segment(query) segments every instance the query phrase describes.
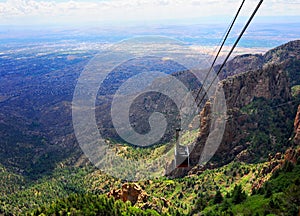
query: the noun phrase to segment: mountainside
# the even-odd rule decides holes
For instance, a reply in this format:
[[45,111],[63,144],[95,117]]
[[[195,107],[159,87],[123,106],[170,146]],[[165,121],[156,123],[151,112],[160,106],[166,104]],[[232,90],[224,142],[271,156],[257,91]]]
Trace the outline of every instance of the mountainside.
[[[75,138],[72,126],[71,106],[72,94],[80,72],[94,52],[82,52],[71,57],[62,55],[57,59],[50,55],[41,57],[35,53],[36,60],[29,60],[26,67],[24,60],[17,63],[7,61],[5,67],[1,68],[0,93],[0,146],[0,214],[56,215],[60,214],[83,215],[119,215],[121,211],[133,215],[278,215],[298,215],[300,203],[300,147],[300,40],[287,43],[270,51],[263,55],[251,54],[236,57],[227,63],[222,72],[223,81],[219,82],[218,88],[223,88],[227,104],[226,126],[223,138],[218,150],[211,160],[205,164],[198,164],[204,146],[212,123],[212,116],[217,115],[210,109],[214,98],[207,100],[199,114],[200,120],[200,130],[183,131],[182,144],[195,146],[190,155],[191,166],[166,173],[170,175],[144,181],[128,182],[109,176],[92,166],[82,153]],[[141,158],[150,160],[164,153],[173,144],[172,133],[177,126],[174,119],[177,114],[174,103],[166,97],[149,94],[149,98],[153,98],[152,103],[164,99],[156,108],[139,96],[135,101],[141,105],[147,105],[147,110],[140,106],[132,110],[131,118],[136,124],[138,133],[146,133],[149,129],[147,118],[154,110],[169,114],[170,133],[164,143],[150,148],[138,148],[118,142],[118,139],[110,139],[109,143],[118,155],[133,159]],[[113,93],[128,77],[131,73],[136,74],[137,68],[129,67],[118,71],[106,80],[113,88],[102,86],[98,93],[97,116],[100,125],[104,126],[100,132],[109,136],[115,133],[110,131],[110,115],[107,120],[100,117],[109,109]],[[138,65],[144,68],[151,62],[157,64],[154,69],[169,73],[168,68],[171,64],[177,72],[172,75],[179,79],[194,93],[202,86],[184,67],[159,59],[145,59],[144,64]],[[125,174],[132,172],[124,167],[119,171]],[[45,71],[44,65],[49,65],[53,68]],[[112,83],[108,81],[118,76]],[[142,120],[139,115],[147,116]],[[166,166],[159,162],[157,166]],[[121,71],[126,71],[123,77]]]
[[[9,60],[1,59],[1,76],[0,87],[1,91],[0,100],[1,119],[0,124],[1,143],[0,162],[8,168],[28,176],[34,176],[55,168],[55,164],[65,160],[70,154],[77,158],[82,154],[78,146],[73,132],[71,112],[71,101],[76,82],[81,71],[95,51],[77,51],[70,56],[63,53],[39,55],[40,50],[38,47],[20,52],[11,52]],[[253,99],[261,96],[270,99],[274,97],[284,101],[290,97],[290,93],[287,87],[295,86],[299,79],[299,41],[293,41],[267,52],[265,55],[250,55],[238,56],[227,63],[222,73],[224,77],[265,67],[264,69],[251,73],[243,74],[235,78],[230,78],[222,83],[224,87],[229,110],[234,117],[240,116],[238,109],[252,101]],[[162,61],[158,59],[144,59],[142,63],[126,68],[115,69],[115,76],[119,78],[107,86],[103,85],[99,92],[98,106],[96,116],[101,133],[106,137],[116,138],[108,112],[111,101],[111,92],[126,80],[126,76],[118,72],[125,71],[128,76],[133,73],[150,69],[169,73],[184,70],[184,68],[169,61]],[[151,105],[148,110],[131,110],[137,113],[131,117],[132,122],[136,124],[137,132],[146,133],[149,129],[147,118],[139,119],[139,113],[147,116],[153,112]],[[179,79],[192,91],[196,93],[201,84],[192,80],[196,80],[187,71],[173,74]],[[172,113],[175,108],[171,100],[161,99],[169,105],[157,110],[165,113]],[[173,130],[177,127],[171,119],[165,141],[170,140],[173,136]],[[236,139],[232,145],[234,137],[239,137],[240,131],[223,142],[229,142],[231,147],[239,145]],[[229,119],[227,126],[228,130],[239,125]],[[153,104],[160,98],[149,96]],[[138,97],[137,103],[143,105],[143,97]],[[23,59],[15,61],[21,56],[30,56]],[[149,68],[151,62],[158,66]],[[177,115],[175,111],[175,115],[169,115],[170,119]],[[113,80],[108,77],[106,81]],[[114,87],[108,91],[109,86]],[[35,55],[35,58],[28,58]],[[278,71],[278,78],[275,71]],[[34,158],[33,162],[29,158]]]
[[[220,82],[220,86],[224,91],[227,107],[227,115],[226,126],[223,139],[216,153],[210,162],[204,166],[207,168],[214,168],[228,163],[233,160],[248,162],[253,162],[266,161],[269,154],[273,154],[277,152],[283,152],[287,147],[291,145],[289,139],[292,135],[294,118],[299,100],[297,95],[292,96],[292,89],[296,87],[299,80],[297,80],[300,73],[299,68],[294,66],[300,63],[299,57],[300,53],[300,41],[293,41],[267,52],[265,55],[248,55],[238,56],[228,62],[223,70],[223,76],[227,78]],[[208,136],[211,125],[211,114],[209,101],[204,107],[204,111],[200,114],[201,124],[197,142],[193,143],[194,148],[190,156],[191,164],[195,166],[192,170],[193,173],[203,169],[202,165],[198,165],[199,160]],[[171,175],[180,176],[189,171],[189,169],[184,171],[175,170]]]
[[[299,74],[297,71],[299,67],[300,40],[295,40],[282,45],[267,52],[263,55],[261,54],[248,54],[234,57],[232,60],[226,63],[220,74],[220,78],[224,79],[230,76],[245,72],[252,70],[262,69],[264,67],[270,64],[283,64],[289,74],[290,80],[292,85],[296,85],[299,84]],[[215,70],[219,69],[220,66],[216,66]]]

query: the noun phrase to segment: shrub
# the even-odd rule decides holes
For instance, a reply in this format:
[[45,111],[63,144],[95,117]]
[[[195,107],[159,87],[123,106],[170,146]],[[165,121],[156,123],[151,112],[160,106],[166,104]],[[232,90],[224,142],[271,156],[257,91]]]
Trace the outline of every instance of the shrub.
[[241,185],[236,185],[234,188],[233,192],[232,193],[232,201],[234,204],[238,204],[244,201],[247,197],[246,193],[243,191]]

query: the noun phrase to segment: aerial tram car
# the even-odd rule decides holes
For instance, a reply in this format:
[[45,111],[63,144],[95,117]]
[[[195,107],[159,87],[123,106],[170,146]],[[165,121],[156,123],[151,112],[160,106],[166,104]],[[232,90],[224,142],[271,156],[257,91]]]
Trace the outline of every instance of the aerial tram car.
[[174,155],[175,161],[175,167],[178,168],[188,168],[190,165],[190,161],[189,156],[190,154],[188,146],[180,145],[179,136],[179,132],[180,134],[181,129],[177,128],[176,131],[176,140],[175,157]]

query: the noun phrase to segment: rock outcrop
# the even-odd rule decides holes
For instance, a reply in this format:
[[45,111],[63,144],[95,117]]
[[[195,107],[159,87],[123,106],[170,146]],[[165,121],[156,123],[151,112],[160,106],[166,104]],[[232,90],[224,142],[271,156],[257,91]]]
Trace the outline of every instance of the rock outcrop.
[[282,168],[284,168],[285,164],[288,163],[296,164],[299,159],[300,155],[300,148],[288,148],[283,155],[281,153],[277,153],[273,156],[270,155],[269,160],[262,168],[259,174],[260,178],[261,177],[259,181],[258,182],[254,182],[252,186],[252,190],[261,188],[271,175],[269,175]]
[[192,165],[196,165],[198,162],[206,142],[208,135],[210,131],[211,121],[211,104],[208,100],[200,114],[200,123],[199,134],[197,139],[197,143],[194,145],[190,155],[190,162]]
[[270,99],[274,100],[279,99],[283,101],[287,101],[291,98],[291,94],[289,82],[288,77],[286,73],[282,67],[277,65],[272,65],[260,70],[247,72],[227,78],[227,79],[221,82],[225,95],[227,103],[228,109],[241,108],[247,105],[252,102],[254,98],[258,98],[260,97],[271,100]]
[[295,144],[298,145],[300,144],[300,106],[299,104],[296,116],[294,123],[294,130],[295,134],[294,139]]
[[[233,76],[221,82],[221,86],[224,90],[227,104],[227,119],[223,139],[215,156],[216,156],[217,160],[221,161],[225,163],[229,162],[235,158],[240,161],[249,162],[251,161],[251,153],[247,149],[251,142],[241,142],[241,140],[245,140],[249,135],[249,131],[258,129],[257,122],[251,120],[248,114],[241,111],[242,108],[248,105],[257,98],[263,98],[267,100],[276,100],[284,102],[291,100],[291,93],[287,75],[284,70],[282,70],[280,66],[273,66],[273,65],[263,69],[249,72]],[[208,136],[207,131],[201,132],[203,137]],[[206,120],[209,116],[202,116]],[[200,143],[200,147],[204,144]]]
[[[142,188],[141,186],[136,183],[124,183],[121,189],[114,189],[110,191],[107,195],[109,196],[107,197],[113,197],[118,200],[122,200],[124,202],[130,201],[133,205],[137,206],[142,209],[151,209],[155,210],[160,213],[162,213],[164,208],[168,208],[170,204],[168,200],[163,197],[156,197],[148,195]],[[152,184],[151,180],[148,180],[148,184]]]
[[114,189],[110,191],[107,195],[110,197],[114,197],[115,199],[119,199],[125,202],[128,201],[130,201],[133,205],[138,202],[145,202],[147,201],[149,196],[145,193],[139,185],[135,183],[126,183],[124,184],[123,184],[121,189]]

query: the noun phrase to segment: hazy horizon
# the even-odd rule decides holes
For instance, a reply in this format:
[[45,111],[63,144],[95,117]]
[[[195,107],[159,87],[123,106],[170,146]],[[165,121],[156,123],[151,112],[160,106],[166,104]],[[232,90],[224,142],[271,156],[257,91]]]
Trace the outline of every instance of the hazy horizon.
[[[154,0],[150,1],[144,0],[67,0],[63,1],[59,0],[46,1],[40,0],[0,0],[0,25],[19,25],[24,26],[33,25],[37,26],[62,25],[76,26],[81,25],[126,25],[147,23],[158,24],[174,22],[199,23],[229,23],[240,5],[241,1],[223,0],[225,1],[207,0]],[[281,0],[264,1],[253,22],[295,22],[299,22],[300,0],[291,0],[287,1]],[[239,20],[243,20],[243,17],[249,17],[259,0],[245,1]]]

